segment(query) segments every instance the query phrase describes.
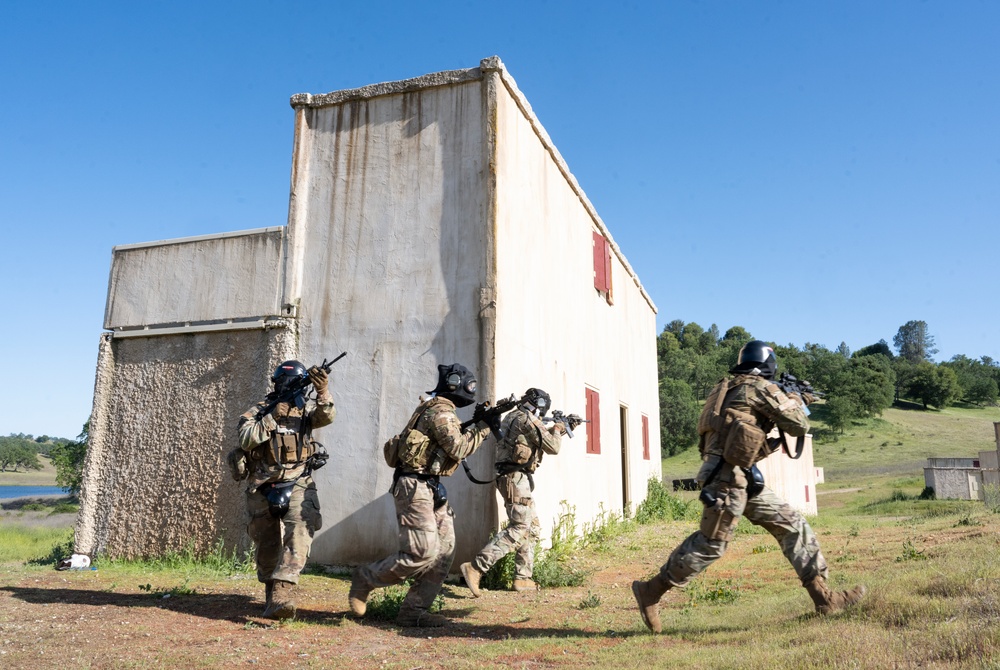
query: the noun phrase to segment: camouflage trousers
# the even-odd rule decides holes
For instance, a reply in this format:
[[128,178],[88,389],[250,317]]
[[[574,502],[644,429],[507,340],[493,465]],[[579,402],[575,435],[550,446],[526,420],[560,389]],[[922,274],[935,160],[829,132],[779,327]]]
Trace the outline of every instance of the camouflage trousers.
[[765,529],[777,540],[782,551],[804,585],[817,576],[827,577],[828,568],[815,534],[803,516],[767,487],[752,499],[748,500],[746,488],[732,487],[729,483],[713,482],[704,488],[724,502],[719,509],[707,508],[703,512],[701,528],[692,534],[677,547],[660,570],[660,575],[673,586],[683,586],[722,556],[732,538],[740,516],[744,516],[752,523]]
[[432,491],[427,482],[405,475],[400,477],[392,490],[399,529],[398,535],[399,552],[363,567],[357,573],[370,588],[379,588],[400,583],[412,577],[412,584],[400,606],[400,613],[429,610],[440,591],[453,563],[455,551],[454,513],[450,504],[446,503],[435,510]]
[[258,580],[265,583],[270,580],[277,580],[298,583],[299,575],[306,564],[314,534],[323,525],[316,487],[310,478],[302,478],[294,484],[288,511],[282,519],[273,518],[270,513],[266,496],[258,491],[247,493],[247,506],[250,518],[247,531],[256,546],[256,560]]
[[498,561],[512,551],[515,551],[515,579],[528,580],[532,578],[534,559],[534,548],[540,536],[540,524],[533,499],[529,477],[525,474],[518,471],[497,478],[496,484],[503,499],[509,522],[474,558],[473,565],[479,572],[485,573]]

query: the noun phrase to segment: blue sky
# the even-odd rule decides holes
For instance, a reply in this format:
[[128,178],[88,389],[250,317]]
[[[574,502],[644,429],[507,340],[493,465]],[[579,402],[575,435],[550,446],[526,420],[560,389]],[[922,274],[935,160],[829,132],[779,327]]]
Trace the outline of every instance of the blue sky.
[[957,354],[1000,359],[1000,315],[995,298],[1000,251],[1000,4],[989,2],[544,2],[177,2],[166,3],[82,2],[6,3],[0,17],[0,216],[7,249],[0,276],[8,316],[2,347],[8,381],[0,387],[0,435],[15,432],[73,437],[89,414],[113,245],[272,226],[286,223],[293,120],[291,94],[329,91],[477,65],[482,57],[500,56],[659,308],[658,329],[672,319],[747,328],[755,337],[801,346],[808,342],[856,349],[893,336],[907,320],[925,320],[944,361]]

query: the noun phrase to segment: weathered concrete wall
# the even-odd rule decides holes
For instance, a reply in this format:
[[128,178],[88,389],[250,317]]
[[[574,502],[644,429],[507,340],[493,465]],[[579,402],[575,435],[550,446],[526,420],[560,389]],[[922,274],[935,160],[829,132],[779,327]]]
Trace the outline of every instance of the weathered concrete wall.
[[267,392],[270,371],[294,349],[294,331],[288,327],[272,329],[115,339],[106,333],[101,340],[90,437],[75,542],[77,552],[127,558],[156,555],[173,550],[208,551],[220,538],[229,549],[248,546],[243,486],[230,479],[224,457],[236,444],[236,418]]
[[[812,439],[812,435],[807,433],[801,457],[797,459],[791,458],[781,449],[757,464],[764,476],[766,485],[792,506],[808,516],[817,514],[817,470],[814,466]],[[795,453],[796,438],[785,436],[790,452]]]
[[974,500],[980,498],[983,478],[978,459],[964,458],[929,458],[928,466],[924,468],[925,486],[933,488],[937,499],[951,499]]
[[283,228],[277,227],[227,234],[196,237],[143,244],[123,245],[114,248],[104,324],[105,329],[125,329],[156,324],[168,324],[226,319],[242,319],[281,314]]
[[[590,521],[603,511],[621,514],[627,502],[633,508],[645,498],[648,478],[661,476],[659,428],[655,309],[620,253],[612,253],[613,305],[594,288],[593,231],[614,241],[512,80],[502,69],[488,73],[487,85],[496,109],[497,361],[497,389],[501,394],[520,393],[535,385],[551,393],[554,408],[586,415],[586,388],[600,393],[600,454],[587,454],[587,426],[580,426],[572,439],[564,438],[560,455],[546,458],[536,475],[535,498],[546,539],[561,509],[561,500],[575,505],[578,521]],[[642,416],[648,417],[650,459],[643,459]],[[626,421],[623,444],[622,407]]]
[[[285,302],[299,303],[301,360],[314,362],[346,350],[350,354],[333,370],[333,393],[339,408],[338,420],[318,433],[331,452],[330,464],[316,475],[325,524],[312,546],[315,561],[357,563],[379,558],[397,549],[397,528],[389,489],[393,475],[382,459],[382,443],[404,427],[422,392],[435,387],[438,363],[460,362],[477,372],[483,393],[489,393],[491,369],[483,365],[479,294],[487,286],[487,249],[490,236],[483,183],[484,155],[481,81],[461,78],[446,85],[409,90],[381,89],[376,97],[318,98],[323,104],[298,107],[289,232],[291,242],[290,289],[299,288]],[[488,535],[487,488],[471,486],[461,470],[445,482],[455,509],[459,557],[469,555]],[[482,472],[489,466],[481,454],[470,460]]]

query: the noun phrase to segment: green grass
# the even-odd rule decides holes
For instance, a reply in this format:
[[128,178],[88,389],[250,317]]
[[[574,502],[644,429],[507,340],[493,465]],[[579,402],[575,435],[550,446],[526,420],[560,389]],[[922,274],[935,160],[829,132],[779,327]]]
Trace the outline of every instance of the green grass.
[[17,524],[0,525],[0,563],[15,562],[55,563],[60,559],[70,554],[73,535],[72,529],[62,528],[30,527]]

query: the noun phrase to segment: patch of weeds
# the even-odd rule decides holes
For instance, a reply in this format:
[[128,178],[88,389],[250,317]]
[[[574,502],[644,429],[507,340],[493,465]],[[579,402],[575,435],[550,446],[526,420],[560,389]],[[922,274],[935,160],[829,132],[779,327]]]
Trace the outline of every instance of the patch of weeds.
[[896,562],[901,562],[911,560],[925,560],[926,558],[922,550],[917,550],[911,539],[907,539],[903,545],[903,553],[896,558]]
[[20,507],[21,511],[43,511],[47,509],[47,507],[40,503],[33,502],[31,503],[27,503]]
[[[480,586],[490,590],[507,590],[511,588],[515,575],[515,552],[510,552],[499,560],[481,577]],[[536,545],[535,552],[537,556],[539,549]]]
[[859,533],[859,528],[858,524],[854,523],[851,527],[848,533],[849,537],[858,537]]
[[718,605],[735,603],[739,598],[740,593],[739,586],[731,579],[716,579],[713,585],[706,585],[704,580],[696,582],[687,589],[689,597],[688,607],[696,607],[700,604],[709,604]]
[[138,585],[139,590],[147,593],[154,597],[163,598],[193,595],[197,593],[196,589],[189,587],[189,580],[185,579],[184,583],[167,590],[154,590],[154,587],[148,583]]
[[196,552],[193,541],[180,551],[167,551],[163,555],[139,560],[123,559],[110,561],[112,565],[136,567],[159,570],[206,571],[217,574],[230,575],[255,572],[256,567],[252,553],[237,550],[227,551],[223,542],[220,538],[208,551]]
[[[375,590],[369,599],[367,605],[366,618],[378,621],[394,621],[398,615],[400,607],[412,583],[409,579],[400,584]],[[443,596],[439,594],[429,608],[429,612],[438,612],[443,608],[444,602]]]
[[532,578],[540,588],[549,588],[565,586],[581,586],[586,580],[589,573],[573,564],[581,543],[576,533],[575,508],[562,500],[561,504],[563,509],[553,527],[551,535],[551,548],[537,554]]
[[776,546],[772,544],[763,544],[755,546],[752,550],[752,554],[761,554],[770,552],[775,550]]
[[34,559],[28,560],[27,563],[33,565],[56,565],[60,561],[71,556],[74,552],[74,546],[75,544],[73,530],[66,531],[66,539],[52,546],[48,554]]
[[967,511],[963,516],[959,518],[955,525],[957,527],[965,526],[969,527],[978,526],[982,526],[983,522],[976,518],[971,511]]
[[992,484],[985,484],[982,488],[984,502],[987,509],[994,514],[1000,513],[1000,486]]
[[835,563],[851,563],[855,562],[859,558],[854,554],[848,552],[836,557],[834,560]]
[[604,509],[602,502],[599,506],[599,513],[592,523],[583,525],[582,546],[595,548],[599,551],[606,551],[610,549],[612,541],[618,537],[628,532],[634,528],[634,523],[623,518],[613,511],[610,512]]
[[588,595],[578,604],[577,608],[581,610],[595,608],[599,607],[601,603],[600,597],[592,592],[588,591]]
[[689,507],[693,501],[685,501],[674,495],[665,487],[661,481],[654,477],[649,479],[647,483],[647,498],[637,507],[635,515],[635,521],[640,524],[646,524],[657,521],[682,520],[686,518]]

